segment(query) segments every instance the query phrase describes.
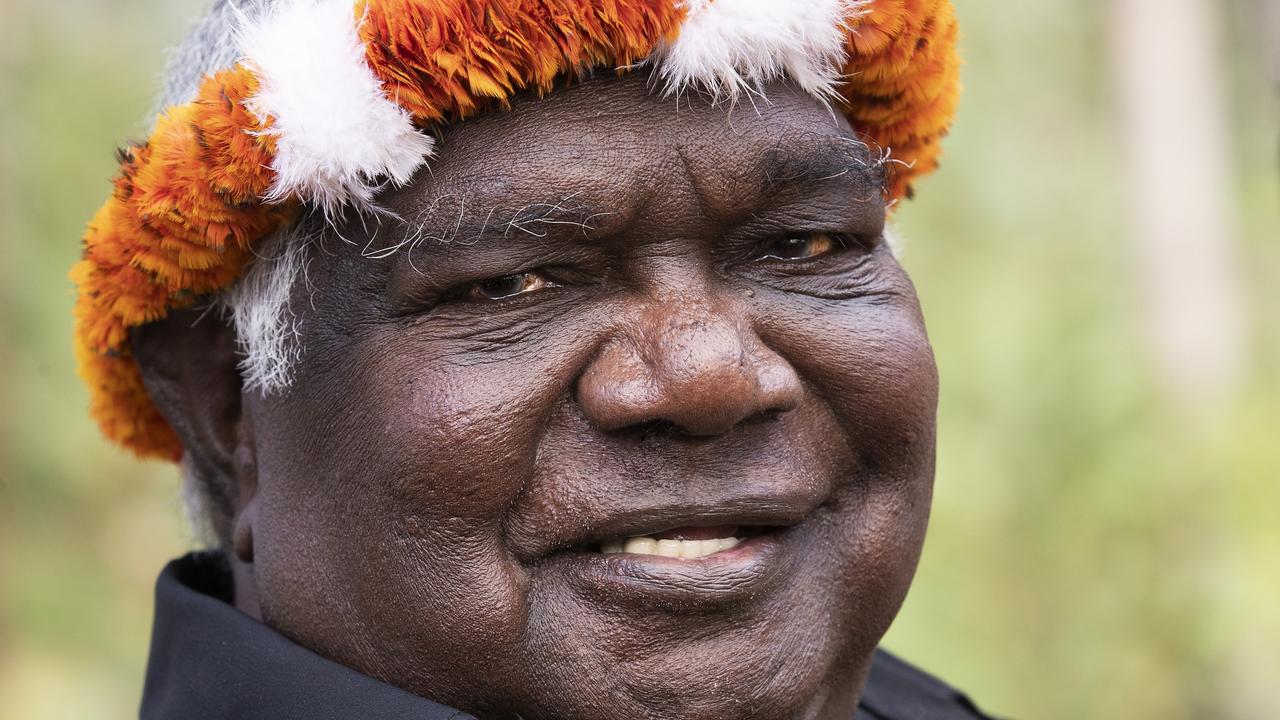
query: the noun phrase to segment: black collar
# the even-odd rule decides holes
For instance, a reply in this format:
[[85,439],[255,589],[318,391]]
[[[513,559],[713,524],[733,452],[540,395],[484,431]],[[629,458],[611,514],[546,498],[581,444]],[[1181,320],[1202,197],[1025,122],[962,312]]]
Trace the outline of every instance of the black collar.
[[[235,609],[230,603],[231,581],[225,558],[217,554],[193,553],[170,563],[161,574],[156,587],[156,612],[141,711],[141,720],[284,720],[292,717],[313,720],[350,720],[354,718],[376,718],[380,720],[476,720],[472,716],[421,698],[319,656]],[[855,720],[980,720],[984,718],[962,694],[883,651],[878,651]]]
[[472,716],[429,701],[373,679],[307,650],[229,605],[230,581],[224,558],[208,554],[192,554],[170,563],[159,577],[156,590],[156,612],[141,711],[141,720],[280,720],[291,717],[318,720],[350,720],[355,717],[394,720],[475,720]]

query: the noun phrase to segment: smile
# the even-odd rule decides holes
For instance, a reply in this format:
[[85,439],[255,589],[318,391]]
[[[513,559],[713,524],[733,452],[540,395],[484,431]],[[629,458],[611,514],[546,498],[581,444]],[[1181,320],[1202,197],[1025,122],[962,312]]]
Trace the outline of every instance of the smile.
[[731,525],[724,525],[715,527],[685,527],[654,534],[610,539],[601,543],[598,551],[604,555],[623,554],[643,555],[694,560],[710,556],[735,548],[746,539],[761,534],[765,529],[761,527],[746,527]]
[[532,551],[529,568],[547,588],[555,586],[556,576],[600,606],[630,607],[629,612],[669,614],[673,612],[706,611],[713,607],[744,607],[775,595],[806,557],[805,548],[829,542],[822,534],[827,523],[810,521],[821,514],[825,499],[807,487],[802,491],[746,494],[736,497],[710,499],[700,509],[687,504],[615,509],[589,524],[580,524],[559,541]]

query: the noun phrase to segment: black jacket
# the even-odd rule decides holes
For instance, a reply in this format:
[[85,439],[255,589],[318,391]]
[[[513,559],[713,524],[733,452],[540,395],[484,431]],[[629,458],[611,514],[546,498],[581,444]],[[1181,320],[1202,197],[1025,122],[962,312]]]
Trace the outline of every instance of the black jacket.
[[[141,711],[142,720],[285,720],[293,717],[314,720],[349,720],[356,717],[383,720],[475,720],[469,715],[432,702],[363,675],[309,651],[235,609],[229,602],[231,585],[224,561],[215,555],[192,554],[168,564],[156,583],[156,614]],[[972,720],[985,718],[964,695],[883,651],[878,651],[855,720]]]

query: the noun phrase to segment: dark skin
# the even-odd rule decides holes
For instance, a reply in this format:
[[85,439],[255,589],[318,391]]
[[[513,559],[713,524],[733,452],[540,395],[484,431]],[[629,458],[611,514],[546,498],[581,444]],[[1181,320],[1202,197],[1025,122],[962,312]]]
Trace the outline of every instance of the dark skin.
[[[486,718],[851,718],[875,648],[906,596],[923,540],[933,477],[936,371],[912,285],[883,241],[882,175],[843,119],[784,84],[771,85],[758,111],[659,98],[634,76],[595,80],[449,127],[427,172],[380,200],[405,221],[353,221],[325,238],[294,298],[304,352],[289,390],[264,397],[239,386],[232,332],[218,321],[179,314],[137,332],[134,345],[151,393],[185,440],[188,468],[230,498],[226,540],[234,556],[238,607],[310,649],[376,678]],[[607,541],[683,528],[732,527],[744,543],[697,560],[599,551]]]

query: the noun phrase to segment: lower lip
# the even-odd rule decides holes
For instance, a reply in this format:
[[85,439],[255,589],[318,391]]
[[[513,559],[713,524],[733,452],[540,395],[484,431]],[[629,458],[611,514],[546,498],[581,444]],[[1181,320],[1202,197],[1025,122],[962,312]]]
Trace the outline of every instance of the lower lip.
[[627,553],[605,554],[585,552],[564,553],[552,559],[544,569],[565,573],[573,583],[589,594],[607,602],[676,609],[713,606],[742,601],[762,594],[782,579],[785,573],[789,531],[775,531],[746,539],[733,548],[695,559],[686,559]]

